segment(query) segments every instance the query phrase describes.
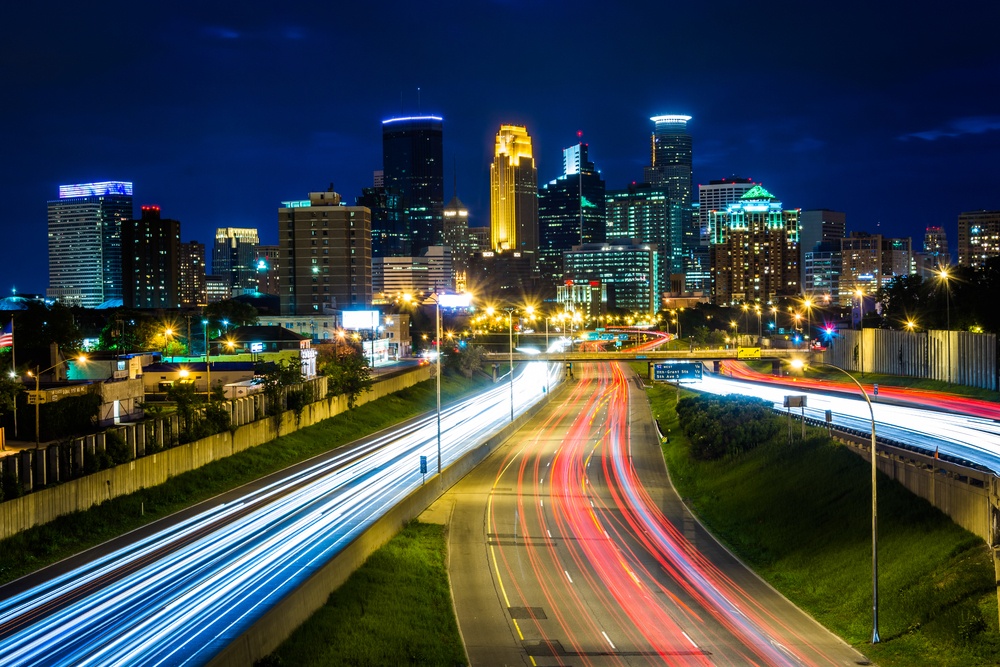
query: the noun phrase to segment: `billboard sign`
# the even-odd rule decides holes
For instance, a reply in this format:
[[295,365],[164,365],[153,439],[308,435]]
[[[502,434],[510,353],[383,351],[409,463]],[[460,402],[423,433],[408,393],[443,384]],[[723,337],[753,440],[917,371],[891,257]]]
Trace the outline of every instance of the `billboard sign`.
[[677,362],[675,363],[657,363],[653,365],[653,377],[654,381],[665,381],[669,382],[690,381],[701,381],[703,367],[701,362]]
[[380,320],[380,312],[376,310],[366,311],[342,311],[342,325],[344,329],[356,330],[360,330],[364,329],[369,330],[378,328]]

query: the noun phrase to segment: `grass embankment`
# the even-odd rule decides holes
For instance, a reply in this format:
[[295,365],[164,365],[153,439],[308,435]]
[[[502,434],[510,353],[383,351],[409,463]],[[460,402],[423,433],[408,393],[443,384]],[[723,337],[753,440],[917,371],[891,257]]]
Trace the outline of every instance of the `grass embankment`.
[[[902,376],[879,374],[867,372],[863,375],[858,372],[851,372],[859,381],[866,385],[874,383],[884,386],[900,387],[921,390],[949,392],[960,396],[995,402],[1000,402],[1000,392],[980,388],[948,383],[943,381],[921,378]],[[804,371],[791,371],[797,376],[841,382],[847,381],[843,373],[836,370],[817,366],[811,366]],[[747,361],[748,365],[755,370],[762,373],[770,374],[772,369],[771,361]]]
[[[5,583],[38,569],[219,494],[435,408],[435,380],[429,380],[301,430],[170,479],[163,484],[104,502],[86,511],[63,516],[47,524],[35,527],[0,541],[0,583]],[[493,382],[482,374],[471,380],[446,374],[442,378],[442,401],[452,400]]]
[[445,526],[410,522],[403,531],[375,553],[330,596],[325,606],[318,611],[272,654],[258,663],[262,666],[294,665],[298,666],[341,665],[373,666],[414,664],[425,665],[465,665],[465,655],[451,600],[446,563]]
[[662,429],[672,431],[663,451],[674,483],[680,494],[711,530],[758,573],[800,607],[882,667],[922,665],[1000,665],[1000,641],[995,577],[991,554],[982,540],[954,524],[948,517],[895,482],[879,476],[879,518],[880,644],[871,645],[871,508],[870,465],[843,446],[837,445],[816,429],[803,441],[788,447],[784,432],[775,439],[736,459],[706,462],[692,460],[674,409],[676,392],[672,387],[653,386],[648,392]]

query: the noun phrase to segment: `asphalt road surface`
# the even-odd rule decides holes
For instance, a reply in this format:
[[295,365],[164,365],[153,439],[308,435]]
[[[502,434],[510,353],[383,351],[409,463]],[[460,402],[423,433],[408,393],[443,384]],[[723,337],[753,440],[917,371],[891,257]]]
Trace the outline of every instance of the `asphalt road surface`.
[[720,546],[687,511],[670,484],[641,380],[623,365],[581,365],[576,380],[565,384],[540,414],[422,516],[425,521],[449,521],[449,570],[460,627],[472,665],[866,665],[864,657],[784,599]]

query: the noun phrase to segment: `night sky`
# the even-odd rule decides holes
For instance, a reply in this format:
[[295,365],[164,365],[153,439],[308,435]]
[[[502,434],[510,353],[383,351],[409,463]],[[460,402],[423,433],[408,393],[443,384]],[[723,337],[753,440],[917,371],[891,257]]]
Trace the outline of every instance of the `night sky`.
[[216,226],[258,227],[264,243],[276,243],[276,210],[280,202],[334,185],[350,204],[381,166],[381,119],[420,113],[444,117],[446,203],[457,172],[458,195],[469,206],[473,224],[489,224],[488,176],[495,132],[501,122],[524,123],[533,139],[540,184],[561,173],[561,151],[582,136],[610,189],[640,180],[649,158],[650,115],[691,114],[696,184],[736,174],[759,181],[788,207],[846,210],[849,229],[913,237],[918,250],[925,225],[944,225],[954,253],[960,211],[1000,208],[997,165],[1000,154],[1000,4],[957,2],[929,5],[914,3],[553,2],[510,0],[487,2],[282,2],[228,3],[7,3],[0,15],[1,147],[0,226],[8,239],[0,289],[42,293],[47,286],[46,201],[57,198],[57,185],[102,180],[133,180],[136,204],[159,204],[164,216],[182,221],[182,239],[211,244]]

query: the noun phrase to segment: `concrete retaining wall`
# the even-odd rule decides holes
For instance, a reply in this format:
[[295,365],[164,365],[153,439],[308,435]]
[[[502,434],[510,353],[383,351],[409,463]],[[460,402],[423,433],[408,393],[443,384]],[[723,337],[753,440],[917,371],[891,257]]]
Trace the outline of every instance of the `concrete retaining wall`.
[[[277,419],[264,416],[262,395],[234,400],[233,405],[242,402],[236,412],[246,418],[256,416],[257,420],[241,424],[233,433],[225,432],[183,445],[169,446],[180,430],[176,415],[157,420],[156,424],[138,423],[112,429],[132,447],[135,460],[85,476],[77,476],[82,469],[84,455],[92,455],[105,450],[105,434],[101,433],[39,450],[26,450],[0,459],[0,468],[5,473],[12,470],[22,481],[26,494],[0,503],[0,539],[73,512],[85,510],[103,501],[163,483],[169,478],[317,423],[348,410],[346,397],[323,398],[305,407],[299,420],[292,411],[286,411]],[[358,397],[357,404],[361,405],[414,385],[432,377],[433,366],[424,366],[376,383],[371,390]]]
[[273,607],[249,629],[228,646],[209,663],[212,667],[243,667],[251,664],[272,652],[300,625],[325,604],[330,594],[337,588],[375,551],[397,534],[406,522],[416,517],[434,501],[480,463],[503,442],[515,433],[551,399],[550,392],[534,407],[489,439],[481,443],[458,461],[443,470],[440,477],[435,476],[389,511],[297,589]]

